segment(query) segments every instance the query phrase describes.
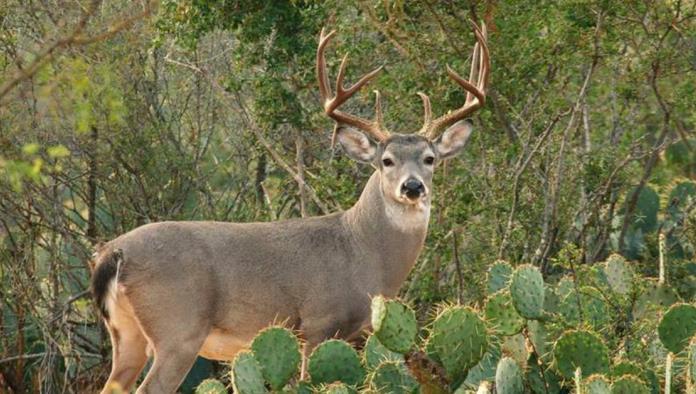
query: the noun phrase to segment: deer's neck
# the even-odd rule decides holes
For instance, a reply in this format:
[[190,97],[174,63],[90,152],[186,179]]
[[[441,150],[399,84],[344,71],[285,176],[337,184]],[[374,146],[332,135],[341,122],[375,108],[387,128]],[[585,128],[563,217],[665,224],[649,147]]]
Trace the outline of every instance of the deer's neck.
[[378,289],[381,293],[390,296],[395,295],[401,285],[405,280],[416,261],[423,246],[427,231],[430,209],[429,202],[418,207],[408,207],[391,200],[384,195],[378,172],[375,172],[369,180],[356,204],[345,213],[345,222],[358,247],[365,258],[364,264],[370,265],[370,272],[377,274],[383,288]]

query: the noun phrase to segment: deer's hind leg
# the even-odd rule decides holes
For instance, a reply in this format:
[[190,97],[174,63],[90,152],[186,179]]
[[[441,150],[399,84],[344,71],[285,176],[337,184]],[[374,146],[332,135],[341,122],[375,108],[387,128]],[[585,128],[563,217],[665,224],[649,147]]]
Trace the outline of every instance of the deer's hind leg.
[[112,346],[112,369],[109,377],[101,393],[103,394],[111,393],[113,388],[118,387],[127,392],[135,383],[143,369],[148,359],[147,352],[148,342],[137,321],[132,317],[115,310],[111,317],[106,323],[110,335]]
[[207,335],[207,330],[190,330],[186,332],[171,332],[169,336],[153,338],[154,356],[154,362],[145,379],[137,391],[138,394],[155,393],[174,393],[179,386],[194,363]]

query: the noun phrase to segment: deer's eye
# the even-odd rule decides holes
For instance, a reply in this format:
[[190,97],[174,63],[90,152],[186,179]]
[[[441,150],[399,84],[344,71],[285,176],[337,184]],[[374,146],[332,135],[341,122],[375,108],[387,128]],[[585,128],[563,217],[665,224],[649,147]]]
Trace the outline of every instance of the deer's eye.
[[427,165],[432,165],[434,162],[434,158],[433,156],[429,156],[424,159],[424,163]]
[[385,167],[389,167],[394,165],[394,163],[392,159],[386,158],[382,160],[382,162]]

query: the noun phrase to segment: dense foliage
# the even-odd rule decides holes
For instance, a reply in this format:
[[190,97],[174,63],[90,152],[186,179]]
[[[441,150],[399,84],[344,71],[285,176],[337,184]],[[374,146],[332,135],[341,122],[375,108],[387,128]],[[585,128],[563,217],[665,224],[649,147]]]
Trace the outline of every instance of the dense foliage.
[[[445,1],[293,1],[205,0],[34,2],[5,0],[0,8],[0,341],[0,391],[94,392],[109,372],[109,341],[88,295],[89,261],[94,245],[152,220],[264,221],[322,214],[351,206],[372,170],[354,163],[330,146],[331,124],[321,113],[313,67],[317,38],[323,25],[338,31],[327,59],[335,71],[344,52],[350,52],[348,81],[382,63],[386,68],[370,86],[383,92],[386,125],[393,131],[410,133],[420,128],[422,109],[416,91],[428,92],[437,115],[462,105],[465,95],[444,73],[446,63],[464,73],[474,40],[467,19],[487,21],[492,62],[490,100],[475,116],[476,133],[462,155],[437,169],[434,204],[426,248],[401,293],[423,321],[432,305],[449,300],[476,307],[487,299],[486,271],[498,259],[537,267],[549,283],[568,273],[590,271],[614,252],[624,255],[636,276],[657,277],[660,245],[664,251],[669,286],[681,301],[694,303],[696,227],[696,157],[693,136],[696,125],[696,2],[679,0]],[[613,346],[625,337],[632,314],[611,303],[613,322],[602,334]],[[202,379],[228,369],[200,359],[182,388],[189,391]],[[368,88],[349,104],[352,111],[371,116],[372,98]],[[594,308],[593,297],[577,296],[578,303]]]

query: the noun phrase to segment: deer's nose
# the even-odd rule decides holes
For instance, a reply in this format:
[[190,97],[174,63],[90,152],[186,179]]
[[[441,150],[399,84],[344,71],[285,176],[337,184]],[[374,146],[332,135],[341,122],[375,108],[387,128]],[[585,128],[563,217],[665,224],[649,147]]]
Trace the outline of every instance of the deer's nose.
[[422,182],[414,178],[408,178],[403,184],[401,188],[401,192],[407,196],[408,198],[413,199],[420,197],[420,195],[424,193],[425,188]]

